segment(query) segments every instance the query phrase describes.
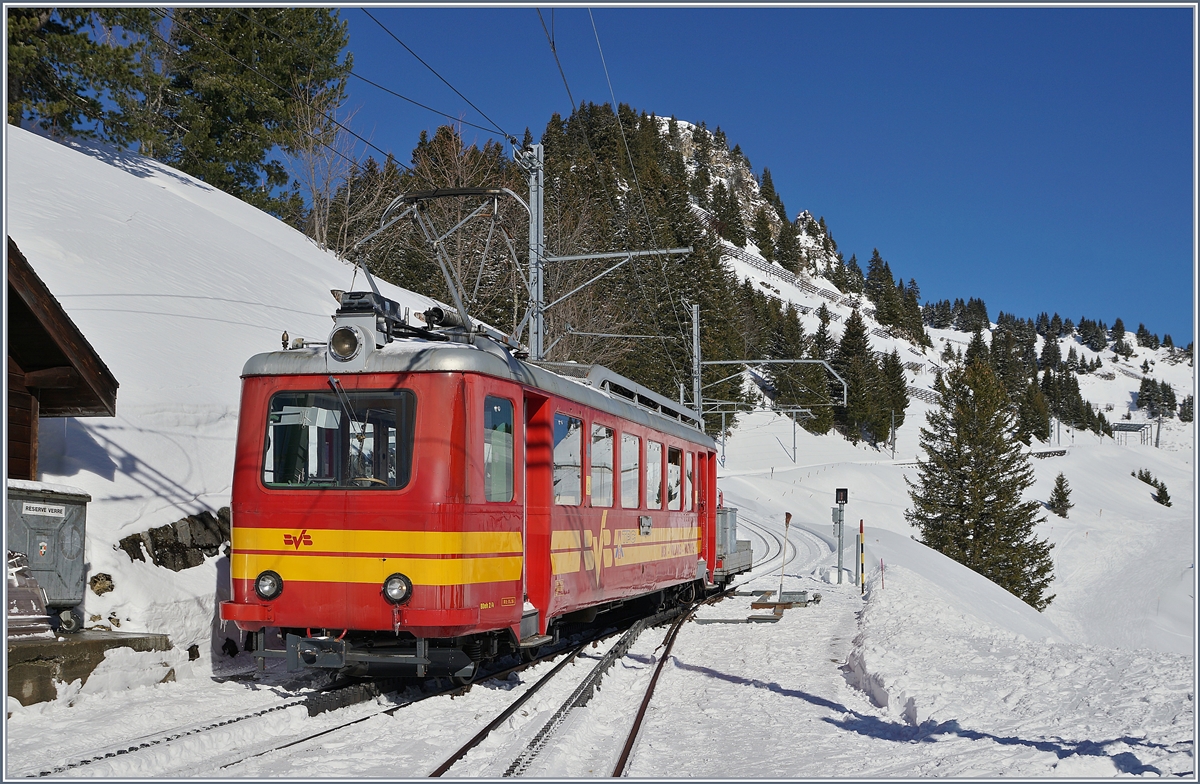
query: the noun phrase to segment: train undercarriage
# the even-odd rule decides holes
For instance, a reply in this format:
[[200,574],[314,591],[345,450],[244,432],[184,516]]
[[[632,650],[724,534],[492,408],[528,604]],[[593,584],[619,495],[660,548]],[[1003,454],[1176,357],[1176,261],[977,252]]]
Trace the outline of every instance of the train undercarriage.
[[288,672],[312,669],[335,671],[346,677],[448,677],[463,684],[473,680],[482,665],[505,656],[518,655],[528,659],[534,658],[541,647],[554,644],[562,637],[602,625],[618,625],[624,621],[652,615],[674,607],[687,605],[706,594],[718,590],[720,586],[706,586],[700,581],[693,581],[643,595],[578,610],[553,619],[546,635],[531,635],[518,641],[510,629],[495,630],[454,638],[430,639],[418,638],[408,632],[393,632],[284,628],[278,630],[283,649],[267,648],[267,630],[252,632],[249,644],[261,670],[268,658],[285,659]]

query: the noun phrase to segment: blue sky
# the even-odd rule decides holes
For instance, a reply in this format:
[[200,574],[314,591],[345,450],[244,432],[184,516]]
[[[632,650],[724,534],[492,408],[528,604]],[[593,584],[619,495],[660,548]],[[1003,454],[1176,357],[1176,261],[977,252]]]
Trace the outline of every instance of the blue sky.
[[[1000,310],[1031,318],[1044,311],[1146,327],[1183,345],[1194,339],[1194,156],[1193,11],[1189,8],[758,8],[594,8],[592,12],[617,100],[639,109],[722,128],[760,173],[767,166],[791,215],[805,209],[825,218],[843,254],[865,261],[877,247],[896,275],[918,280],[924,300],[982,297],[994,321]],[[572,110],[535,8],[377,8],[370,12],[509,134],[521,135],[527,125],[537,138],[552,113]],[[405,95],[478,125],[491,125],[357,8],[344,8],[356,71]],[[406,162],[421,131],[447,121],[351,78],[349,106],[357,108],[352,127]],[[576,101],[611,101],[587,8],[542,9]],[[483,142],[490,134],[464,126],[465,139]]]

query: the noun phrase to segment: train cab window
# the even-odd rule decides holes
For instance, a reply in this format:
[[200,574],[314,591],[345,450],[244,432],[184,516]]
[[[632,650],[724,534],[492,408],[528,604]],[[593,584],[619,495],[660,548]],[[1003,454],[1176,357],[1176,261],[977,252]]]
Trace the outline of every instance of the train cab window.
[[508,502],[513,500],[514,476],[514,423],[512,402],[506,399],[488,396],[484,402],[484,470],[485,500],[491,502]]
[[560,413],[555,413],[553,437],[554,442],[553,491],[556,505],[578,506],[581,502],[582,447],[582,420]]
[[693,509],[693,452],[685,452],[685,467],[683,485],[684,510],[689,511]]
[[270,400],[264,448],[263,483],[269,487],[393,489],[407,486],[411,473],[416,396],[409,389],[347,392],[287,392],[274,395]]
[[590,466],[591,486],[591,505],[598,507],[612,507],[613,501],[614,429],[593,423]]
[[646,508],[661,509],[663,492],[662,459],[663,450],[662,444],[652,441],[647,441],[646,470]]
[[621,508],[631,509],[640,507],[639,485],[640,475],[640,437],[628,434],[622,434],[621,449]]
[[667,470],[667,509],[672,510],[682,510],[682,450],[674,447],[668,447]]

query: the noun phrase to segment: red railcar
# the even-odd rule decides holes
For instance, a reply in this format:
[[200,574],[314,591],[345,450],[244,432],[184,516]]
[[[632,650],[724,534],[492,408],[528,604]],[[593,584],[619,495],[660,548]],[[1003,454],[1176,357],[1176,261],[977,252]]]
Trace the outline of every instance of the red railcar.
[[[256,355],[245,364],[232,499],[231,601],[221,603],[220,616],[257,635],[257,656],[287,656],[290,668],[321,667],[471,676],[480,661],[517,649],[530,649],[553,639],[560,621],[593,619],[597,612],[641,597],[680,602],[713,584],[716,559],[716,451],[691,411],[599,366],[541,366],[521,361],[486,336],[461,332],[454,341],[420,329],[422,336],[393,340],[384,319],[356,317],[348,302],[345,294],[330,344]],[[279,627],[286,642],[284,651],[263,650],[267,627]]]

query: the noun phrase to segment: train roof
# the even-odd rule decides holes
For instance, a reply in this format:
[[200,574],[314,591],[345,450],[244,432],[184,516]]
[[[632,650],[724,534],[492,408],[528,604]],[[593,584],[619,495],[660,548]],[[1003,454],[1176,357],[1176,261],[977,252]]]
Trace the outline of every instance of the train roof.
[[[418,338],[396,340],[368,353],[362,373],[470,372],[506,379],[580,403],[711,448],[717,443],[701,429],[694,411],[602,366],[571,363],[531,363],[520,360],[489,338],[477,337],[474,343],[429,341]],[[242,377],[273,375],[321,375],[346,373],[344,368],[335,365],[323,345],[263,353],[251,357],[243,368]]]

